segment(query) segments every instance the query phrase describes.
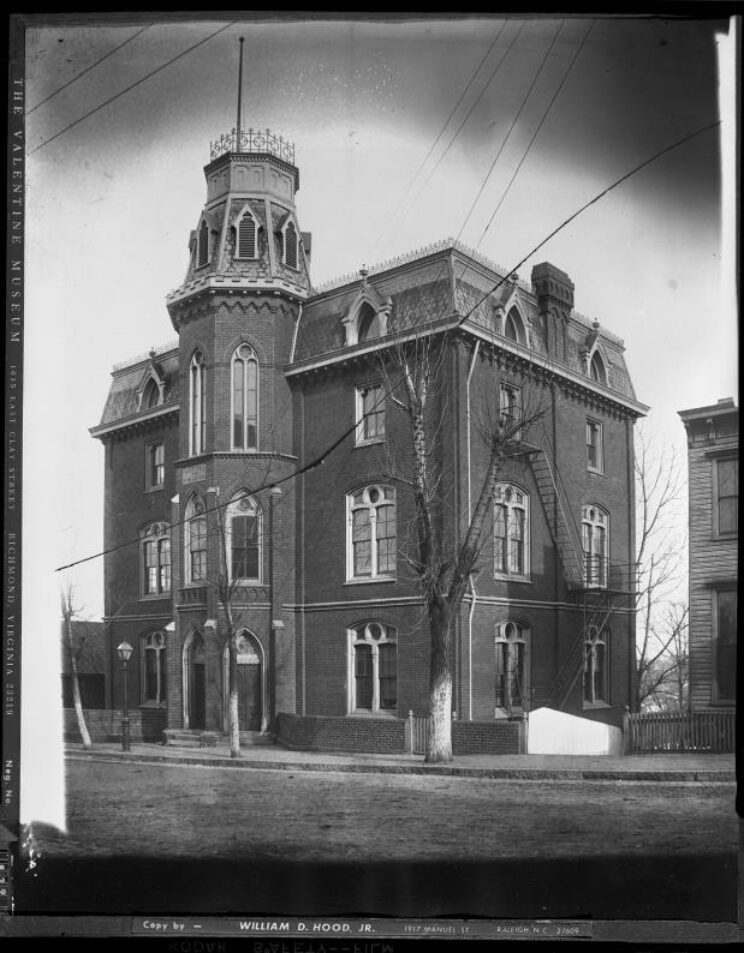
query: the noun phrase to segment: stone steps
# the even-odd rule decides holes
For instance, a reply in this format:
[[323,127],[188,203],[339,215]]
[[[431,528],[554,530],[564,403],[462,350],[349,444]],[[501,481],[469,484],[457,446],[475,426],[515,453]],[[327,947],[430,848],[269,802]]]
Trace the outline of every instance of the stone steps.
[[[166,729],[163,733],[163,743],[167,745],[196,748],[211,747],[227,748],[229,744],[227,734],[222,732],[208,730],[174,729]],[[241,745],[251,746],[258,745],[268,745],[273,744],[273,736],[255,731],[240,731],[240,738]]]

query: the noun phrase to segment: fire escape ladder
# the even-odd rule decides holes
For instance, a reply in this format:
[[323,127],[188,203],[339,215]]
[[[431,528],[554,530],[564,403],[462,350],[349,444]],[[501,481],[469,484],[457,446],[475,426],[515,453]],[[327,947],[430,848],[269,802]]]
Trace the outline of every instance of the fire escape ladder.
[[553,538],[569,587],[574,589],[582,586],[584,582],[584,555],[580,536],[563,486],[552,458],[552,452],[549,441],[545,432],[543,447],[535,450],[530,457],[531,466]]
[[550,698],[550,706],[559,710],[563,708],[575,686],[584,669],[584,647],[588,637],[593,632],[600,634],[604,631],[613,613],[614,599],[612,590],[598,588],[591,591],[591,596],[597,598],[588,603],[589,593],[584,593],[584,624],[569,653],[561,666],[551,687]]

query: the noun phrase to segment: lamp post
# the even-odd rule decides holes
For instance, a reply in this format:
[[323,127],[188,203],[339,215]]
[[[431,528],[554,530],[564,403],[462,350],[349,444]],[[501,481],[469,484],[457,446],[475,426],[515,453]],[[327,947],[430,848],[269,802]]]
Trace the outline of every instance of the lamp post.
[[128,642],[124,641],[117,648],[117,652],[121,661],[123,670],[123,702],[122,725],[122,751],[130,751],[130,722],[128,708],[127,683],[127,664],[133,652],[133,648]]
[[276,629],[283,627],[283,623],[279,623],[275,618],[274,552],[274,506],[277,499],[282,496],[282,491],[279,487],[275,486],[268,491],[269,499],[269,601],[269,656],[268,689],[268,730],[273,733],[275,720],[276,668],[275,654],[276,650]]

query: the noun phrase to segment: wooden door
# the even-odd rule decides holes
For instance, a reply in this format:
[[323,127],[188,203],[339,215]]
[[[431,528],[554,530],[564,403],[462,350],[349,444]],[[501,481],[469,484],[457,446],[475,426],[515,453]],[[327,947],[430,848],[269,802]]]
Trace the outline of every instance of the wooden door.
[[237,665],[238,689],[239,724],[240,730],[249,731],[258,731],[261,727],[261,664],[244,664]]

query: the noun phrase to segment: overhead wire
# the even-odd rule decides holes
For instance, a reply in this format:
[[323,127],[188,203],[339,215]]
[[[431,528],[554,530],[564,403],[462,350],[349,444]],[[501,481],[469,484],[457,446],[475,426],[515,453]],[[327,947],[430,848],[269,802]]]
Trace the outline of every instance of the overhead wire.
[[232,21],[226,25],[221,27],[158,67],[98,105],[38,145],[28,151],[27,155],[31,155],[48,145],[85,120],[112,103],[143,83],[218,35],[236,24],[237,21]]
[[74,83],[139,36],[154,24],[148,24],[120,43],[89,66],[77,74],[34,106],[26,110],[26,116],[29,115]]

